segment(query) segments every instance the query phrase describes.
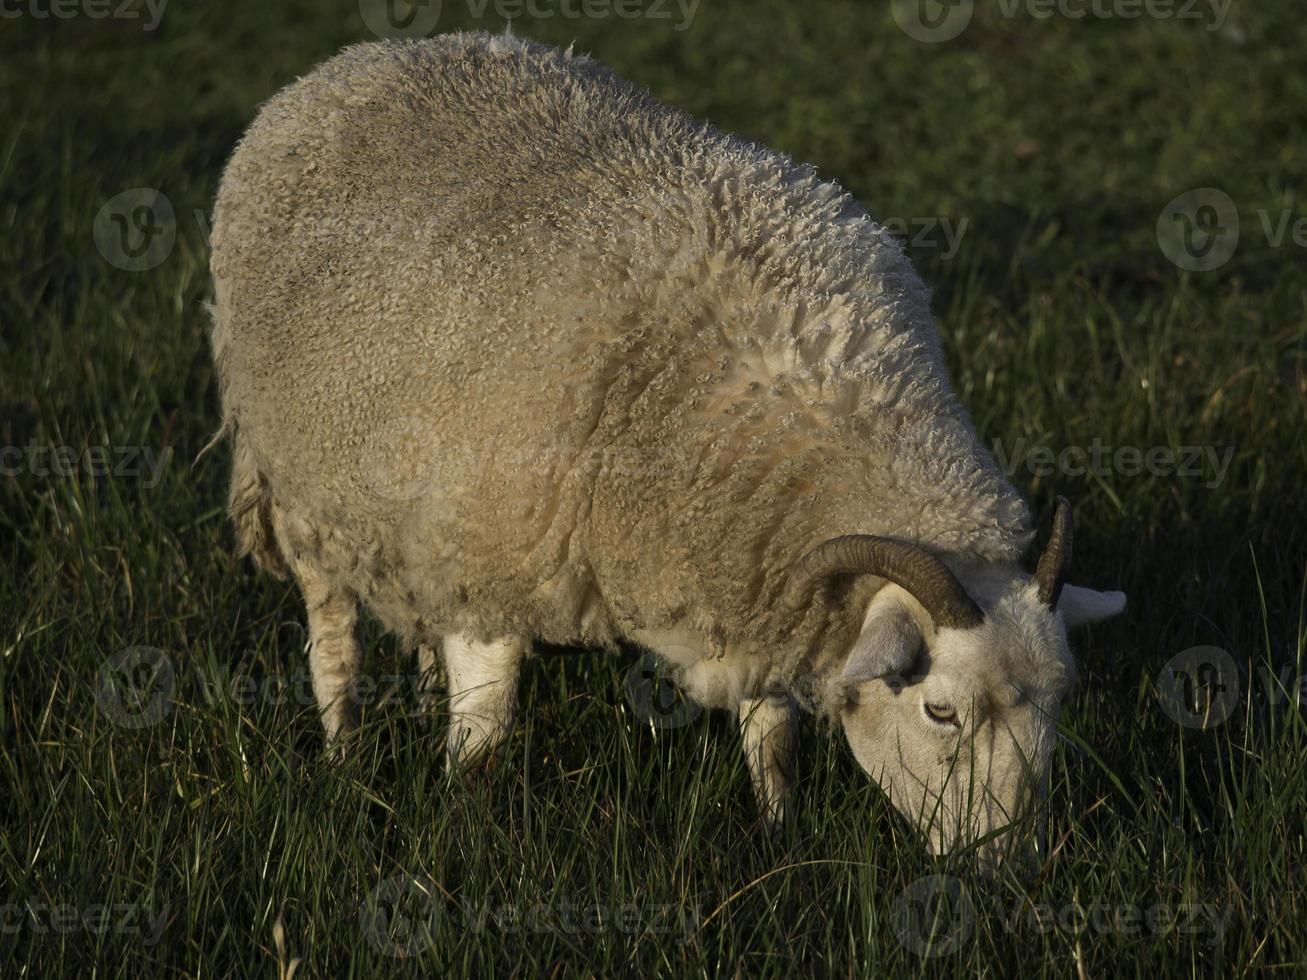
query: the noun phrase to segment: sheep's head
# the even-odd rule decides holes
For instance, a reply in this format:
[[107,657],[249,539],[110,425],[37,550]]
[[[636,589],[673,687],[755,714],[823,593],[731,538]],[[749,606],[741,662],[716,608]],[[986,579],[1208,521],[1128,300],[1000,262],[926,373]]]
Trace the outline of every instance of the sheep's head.
[[967,568],[964,583],[945,562],[910,544],[866,536],[838,538],[815,549],[796,568],[795,587],[801,590],[833,574],[869,574],[888,580],[868,607],[860,636],[832,684],[836,710],[858,764],[881,785],[898,810],[921,827],[936,854],[975,842],[981,865],[990,869],[1006,857],[1027,861],[1033,854],[1034,810],[1045,794],[1060,706],[1075,680],[1075,665],[1066,640],[1066,629],[1121,612],[1125,596],[1064,585],[1071,549],[1072,524],[1069,506],[1059,498],[1053,533],[1033,577],[1010,565]]

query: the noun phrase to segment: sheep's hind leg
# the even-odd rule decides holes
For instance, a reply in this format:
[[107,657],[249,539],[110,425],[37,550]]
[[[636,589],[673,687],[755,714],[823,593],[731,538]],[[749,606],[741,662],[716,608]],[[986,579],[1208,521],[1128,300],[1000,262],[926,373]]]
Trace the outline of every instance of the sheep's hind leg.
[[793,767],[795,732],[794,708],[787,697],[770,696],[759,699],[745,699],[740,706],[740,723],[743,745],[763,825],[772,830],[784,821]]
[[447,767],[451,770],[486,760],[502,742],[510,730],[516,705],[516,690],[519,671],[529,643],[522,637],[507,637],[489,642],[479,642],[460,634],[445,636],[442,642],[451,717],[449,725],[446,751]]
[[331,586],[315,570],[298,563],[293,571],[302,591],[307,611],[309,634],[308,652],[312,685],[329,747],[339,750],[341,737],[357,727],[356,680],[363,656],[355,635],[357,604],[354,596],[348,592]]

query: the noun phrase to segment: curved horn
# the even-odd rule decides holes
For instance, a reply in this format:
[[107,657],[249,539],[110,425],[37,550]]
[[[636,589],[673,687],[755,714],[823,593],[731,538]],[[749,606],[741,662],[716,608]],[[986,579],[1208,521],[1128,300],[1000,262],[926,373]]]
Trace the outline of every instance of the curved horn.
[[798,562],[791,575],[786,597],[792,605],[798,605],[820,581],[837,574],[869,574],[884,578],[904,588],[920,602],[939,627],[974,628],[983,622],[983,614],[951,571],[941,560],[916,546],[870,535],[849,535],[828,540],[811,551]]
[[1051,535],[1038,562],[1034,576],[1040,601],[1047,606],[1056,607],[1068,574],[1072,553],[1073,525],[1071,509],[1066,498],[1058,496]]

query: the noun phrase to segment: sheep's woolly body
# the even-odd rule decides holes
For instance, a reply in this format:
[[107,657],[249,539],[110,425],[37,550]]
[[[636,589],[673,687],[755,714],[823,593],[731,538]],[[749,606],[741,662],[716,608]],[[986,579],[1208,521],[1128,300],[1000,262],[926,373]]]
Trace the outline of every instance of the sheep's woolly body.
[[589,59],[513,39],[453,34],[429,42],[354,46],[287,89],[264,107],[226,169],[213,228],[214,349],[236,455],[231,502],[243,542],[266,567],[303,562],[365,601],[388,627],[419,640],[458,630],[485,637],[519,633],[554,642],[608,645],[642,631],[688,630],[709,638],[714,655],[754,660],[773,681],[850,645],[873,583],[831,583],[803,611],[779,603],[790,567],[814,544],[855,531],[900,537],[961,561],[1014,561],[1031,538],[1026,506],[996,468],[950,389],[925,289],[896,244],[843,190],[779,154],[724,134],[662,105]]

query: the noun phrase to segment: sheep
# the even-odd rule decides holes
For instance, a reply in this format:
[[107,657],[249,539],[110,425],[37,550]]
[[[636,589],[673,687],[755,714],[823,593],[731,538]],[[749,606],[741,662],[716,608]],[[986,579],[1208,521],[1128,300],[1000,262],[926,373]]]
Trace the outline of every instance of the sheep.
[[[1064,585],[1071,541],[1070,509],[1063,503],[1033,578],[1019,563],[1035,537],[1028,506],[995,465],[950,385],[927,291],[894,239],[843,189],[783,155],[690,119],[586,57],[516,38],[475,33],[350,47],[276,95],[258,114],[225,168],[212,221],[212,348],[233,457],[229,506],[240,545],[264,571],[294,577],[308,610],[310,672],[328,744],[342,747],[357,722],[355,617],[363,606],[416,651],[425,677],[443,661],[448,710],[447,763],[454,771],[490,758],[512,726],[518,670],[536,642],[606,649],[635,645],[659,656],[691,699],[738,714],[751,779],[767,825],[784,819],[799,708],[842,728],[856,759],[940,853],[1013,825],[1042,791],[1058,709],[1076,676],[1066,629],[1121,612],[1125,596]],[[999,861],[997,835],[979,853]]]

